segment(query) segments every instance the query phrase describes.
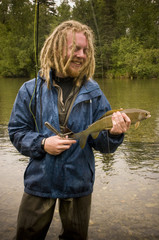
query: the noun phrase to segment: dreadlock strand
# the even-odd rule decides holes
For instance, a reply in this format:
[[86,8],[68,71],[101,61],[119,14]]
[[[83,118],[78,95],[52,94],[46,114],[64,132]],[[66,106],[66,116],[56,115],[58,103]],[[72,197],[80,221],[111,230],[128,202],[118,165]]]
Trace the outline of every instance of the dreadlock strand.
[[53,44],[53,55],[54,67],[58,73],[60,71],[58,62],[59,60],[58,44],[58,40],[59,34],[57,33],[54,39]]
[[75,40],[75,31],[74,30],[72,31],[73,35],[73,46],[72,47],[70,56],[66,64],[65,65],[64,70],[66,70],[70,63],[73,57],[74,52],[76,47]]
[[64,66],[65,57],[64,54],[66,50],[66,40],[65,42],[66,35],[64,32],[61,37],[60,35],[59,44],[59,48],[60,56],[59,60],[60,72],[61,73],[65,76],[66,76],[66,74]]
[[[83,67],[80,74],[75,80],[77,84],[81,84],[83,77],[85,76],[87,80],[94,74],[95,67],[94,48],[93,43],[94,45],[94,38],[92,30],[87,26],[82,24],[81,23],[76,21],[71,20],[69,21],[64,22],[58,26],[48,38],[45,42],[43,47],[41,51],[40,59],[41,63],[41,73],[42,75],[46,80],[49,87],[49,76],[50,68],[56,69],[56,71],[60,73],[65,76],[66,76],[66,70],[68,67],[71,61],[74,54],[76,44],[75,43],[75,33],[77,32],[81,32],[85,35],[88,42],[88,50],[86,62]],[[70,30],[73,34],[73,45],[70,56],[66,63],[65,64],[65,60],[66,58],[68,49],[67,46],[67,35]]]
[[47,58],[50,47],[50,41],[51,41],[49,37],[47,41],[46,41],[44,46],[41,52],[40,61],[41,59],[42,71],[42,76],[45,76],[47,79],[47,77],[46,74],[47,76],[46,70],[47,72],[46,68],[47,70],[48,59]]

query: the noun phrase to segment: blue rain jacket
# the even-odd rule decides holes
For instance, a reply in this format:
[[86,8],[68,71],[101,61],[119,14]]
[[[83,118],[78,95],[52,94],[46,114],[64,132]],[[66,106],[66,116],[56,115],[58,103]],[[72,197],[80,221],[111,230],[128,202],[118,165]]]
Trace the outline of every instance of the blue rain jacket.
[[[50,130],[45,127],[44,123],[47,121],[60,131],[57,101],[58,101],[56,88],[52,85],[50,89],[48,89],[45,81],[40,77],[38,77],[37,86],[36,97],[33,93],[35,89],[35,79],[25,82],[18,92],[11,115],[8,127],[10,139],[18,151],[22,154],[30,157],[29,162],[24,174],[24,179],[25,191],[26,193],[42,197],[57,198],[68,198],[81,197],[92,193],[95,176],[95,163],[93,151],[93,148],[103,153],[114,152],[123,140],[123,134],[116,136],[110,136],[106,131],[102,131],[96,140],[94,140],[90,137],[88,138],[87,143],[84,149],[81,149],[78,142],[72,145],[71,148],[56,156],[48,154],[41,149],[41,139],[54,135]],[[84,130],[91,124],[97,120],[107,111],[111,109],[110,105],[97,83],[93,80],[88,80],[82,87],[73,105],[67,124],[68,128],[74,132],[79,132]],[[38,132],[34,123],[34,119],[29,108],[29,104],[31,103],[32,111],[35,115],[39,132]]]

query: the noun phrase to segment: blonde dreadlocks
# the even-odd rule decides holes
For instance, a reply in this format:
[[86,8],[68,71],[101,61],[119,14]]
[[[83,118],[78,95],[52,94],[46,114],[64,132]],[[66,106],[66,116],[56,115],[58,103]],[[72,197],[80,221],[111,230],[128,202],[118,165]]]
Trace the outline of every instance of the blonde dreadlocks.
[[77,86],[80,86],[84,76],[85,76],[87,80],[91,77],[93,76],[95,67],[94,50],[94,45],[93,47],[94,39],[93,34],[91,29],[87,26],[76,21],[72,20],[68,21],[66,21],[57,26],[51,35],[47,38],[41,51],[40,59],[41,63],[41,76],[45,78],[47,82],[48,88],[50,79],[49,74],[51,68],[63,74],[63,76],[67,76],[66,71],[66,69],[70,62],[73,56],[75,49],[75,41],[73,41],[74,44],[72,50],[71,55],[67,62],[65,64],[64,60],[66,56],[67,52],[67,32],[71,30],[73,34],[73,40],[75,40],[75,33],[78,32],[83,32],[88,42],[88,46],[87,59],[79,75],[75,80]]

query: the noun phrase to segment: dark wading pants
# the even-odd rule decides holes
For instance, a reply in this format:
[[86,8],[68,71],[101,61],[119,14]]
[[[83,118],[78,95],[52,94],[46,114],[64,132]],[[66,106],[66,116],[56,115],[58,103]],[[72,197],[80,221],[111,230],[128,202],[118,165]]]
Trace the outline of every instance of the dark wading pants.
[[[16,236],[13,240],[44,240],[48,230],[53,217],[56,201],[56,199],[44,198],[38,197],[24,193],[22,199],[21,204],[19,210],[17,225],[17,231]],[[91,200],[91,195],[87,195],[89,196],[79,198],[67,199],[59,199],[59,212],[62,224],[61,234],[59,235],[59,239],[68,240],[87,240],[88,228],[89,220],[90,216]]]

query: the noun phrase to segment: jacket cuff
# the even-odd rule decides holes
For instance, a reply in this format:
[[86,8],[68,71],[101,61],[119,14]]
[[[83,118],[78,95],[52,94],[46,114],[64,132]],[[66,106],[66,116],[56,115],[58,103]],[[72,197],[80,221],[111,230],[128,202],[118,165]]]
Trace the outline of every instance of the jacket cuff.
[[124,136],[123,132],[122,134],[117,134],[119,135],[111,134],[108,130],[108,135],[110,138],[114,138],[119,139],[119,138],[124,137]]
[[47,139],[44,137],[40,137],[42,138],[39,138],[38,142],[38,146],[39,152],[46,153],[44,149],[44,145],[42,145],[44,139]]

